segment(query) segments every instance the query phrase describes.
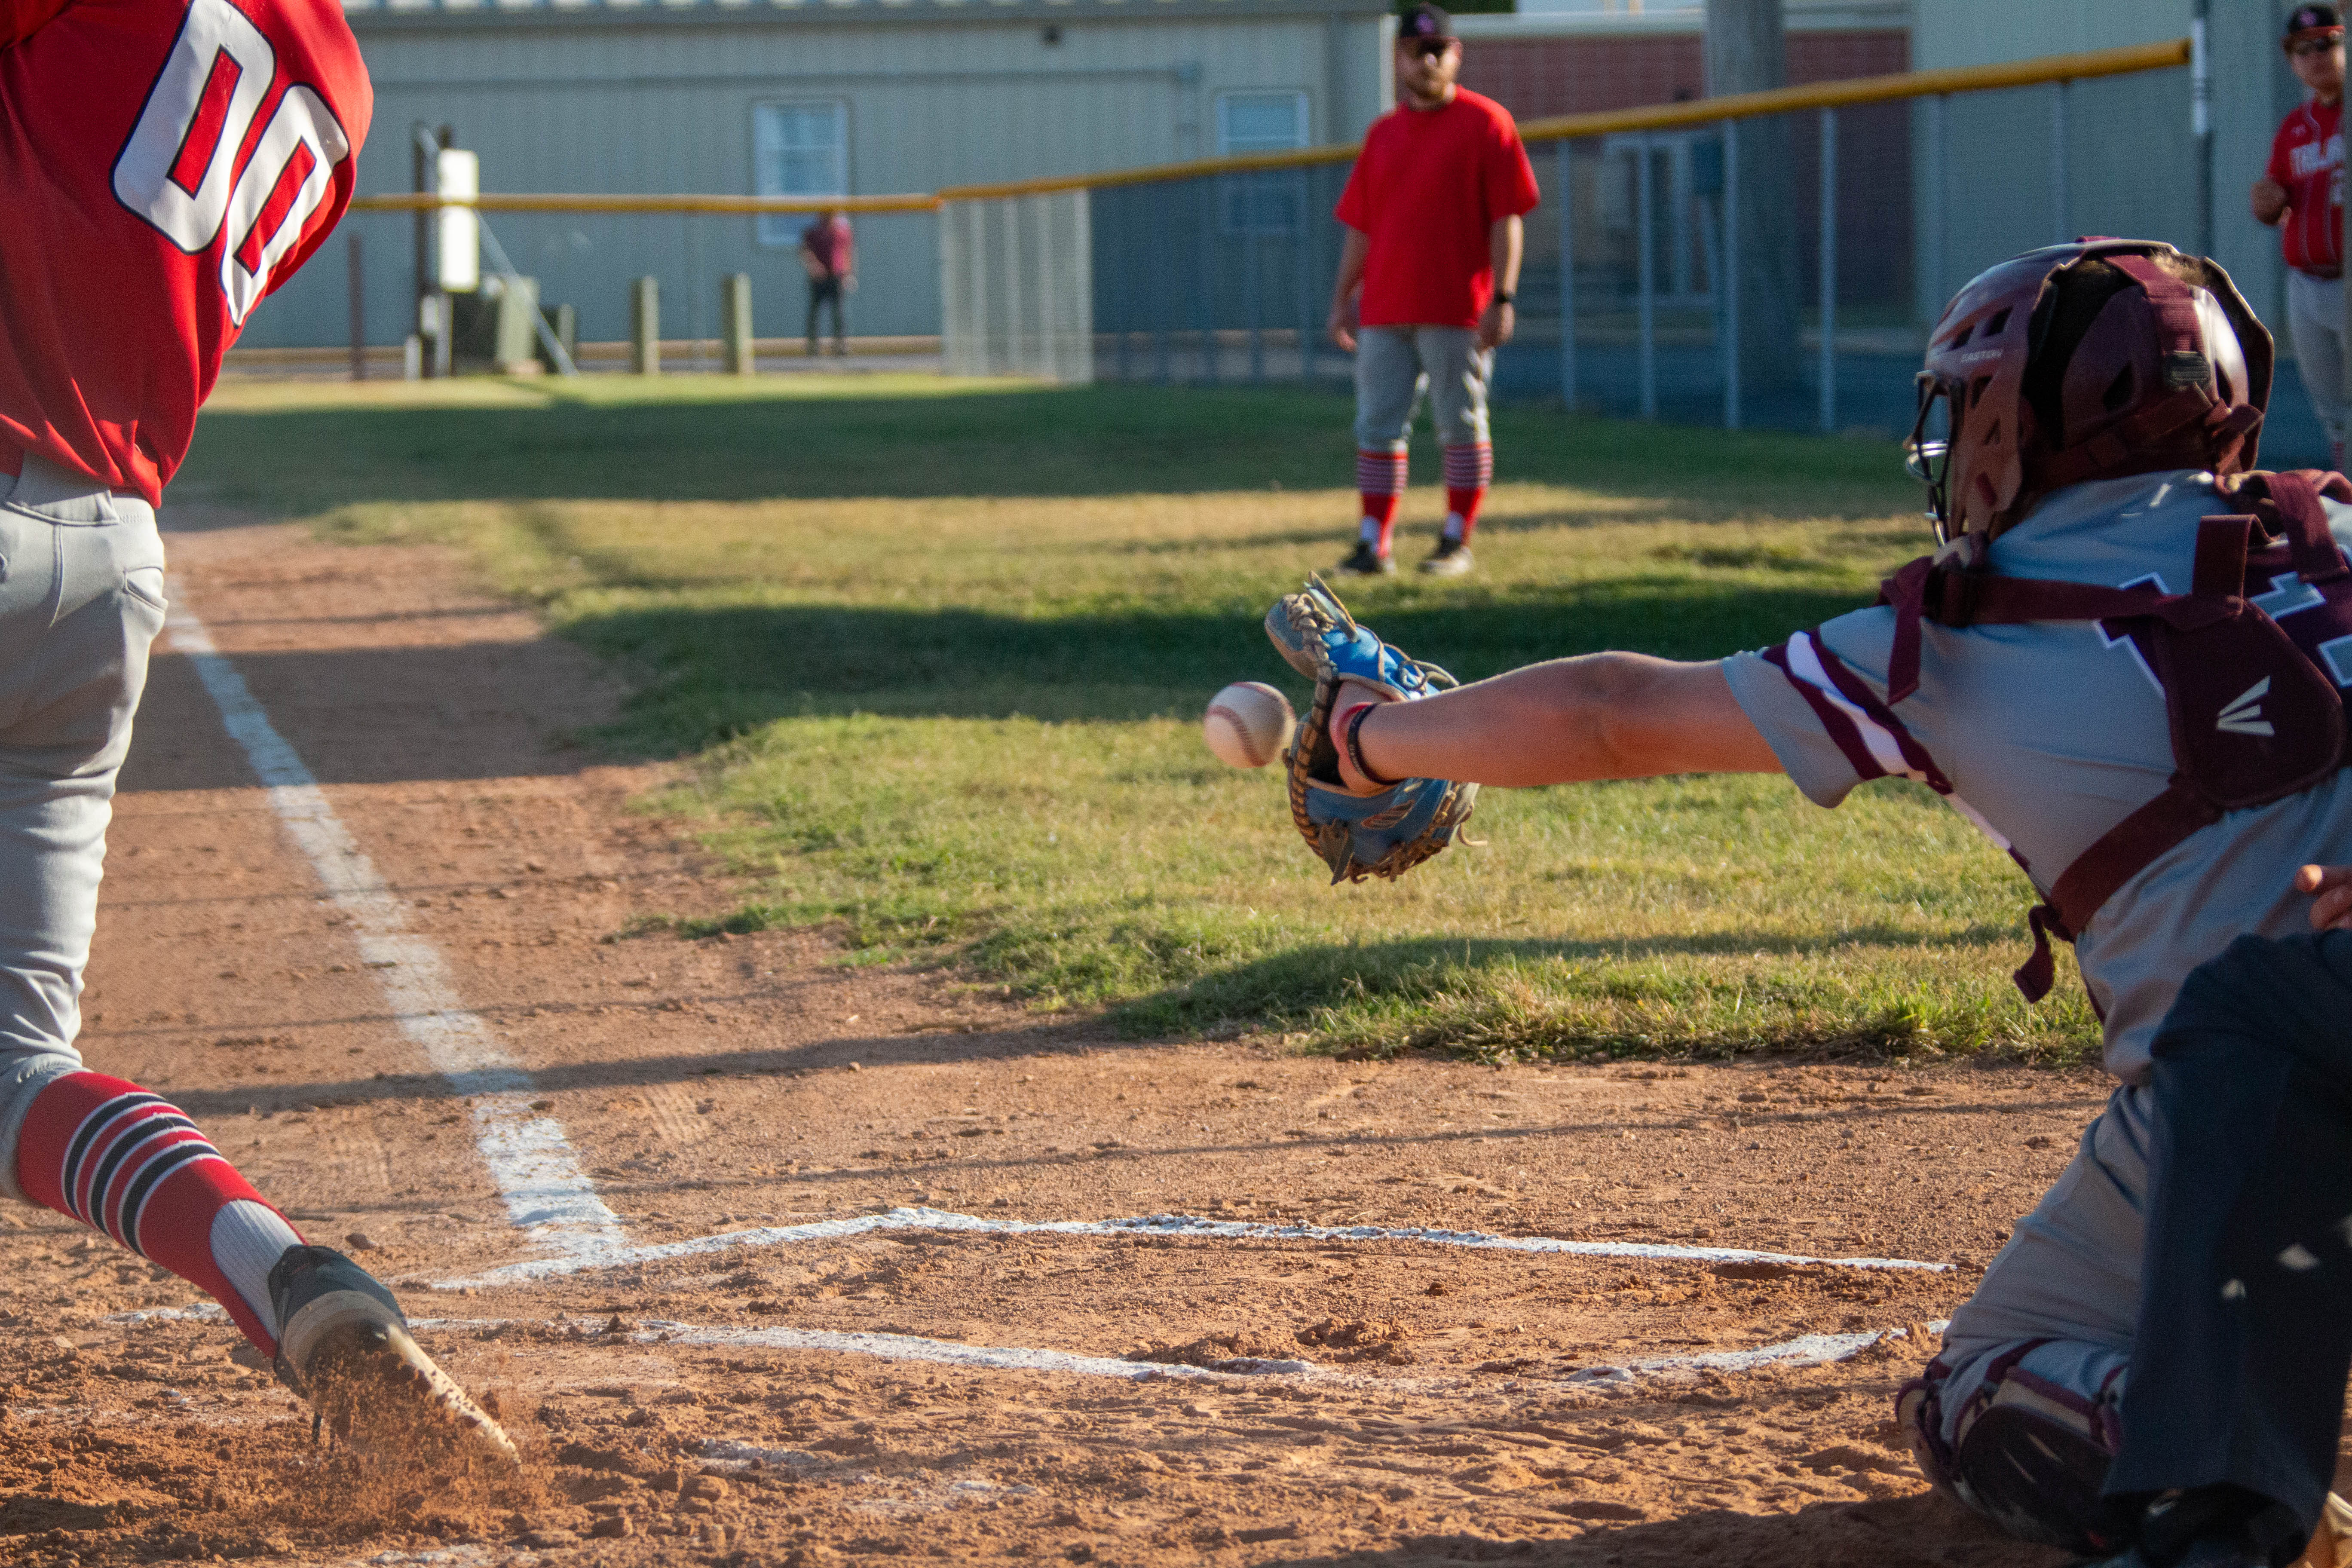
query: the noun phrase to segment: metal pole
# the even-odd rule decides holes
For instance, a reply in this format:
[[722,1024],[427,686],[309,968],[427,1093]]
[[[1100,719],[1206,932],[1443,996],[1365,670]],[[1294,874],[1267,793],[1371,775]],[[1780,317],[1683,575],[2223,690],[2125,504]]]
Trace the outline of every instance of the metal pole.
[[1246,226],[1242,246],[1244,303],[1249,336],[1249,376],[1253,384],[1262,384],[1265,378],[1265,345],[1261,314],[1260,243],[1256,231],[1255,215],[1252,215],[1253,221]]
[[1738,121],[1723,121],[1724,157],[1723,211],[1723,304],[1721,312],[1725,372],[1725,423],[1727,429],[1740,429],[1743,420],[1741,338],[1741,271],[1739,262],[1739,175]]
[[1651,141],[1646,132],[1635,136],[1636,175],[1638,372],[1640,417],[1652,421],[1658,416],[1654,332],[1654,270],[1653,221],[1653,179]]
[[1574,271],[1574,216],[1571,155],[1572,142],[1565,138],[1556,143],[1556,179],[1559,229],[1559,351],[1561,394],[1564,406],[1572,413],[1579,398],[1575,334],[1576,304]]
[[[1174,374],[1173,351],[1170,321],[1173,290],[1171,263],[1171,247],[1162,242],[1148,246],[1152,277],[1150,297],[1152,301],[1155,368],[1155,382],[1162,386],[1172,384]],[[1159,193],[1157,199],[1164,216],[1170,186],[1163,184],[1144,188]],[[1155,231],[1164,234],[1164,225]]]
[[[414,216],[414,253],[415,284],[410,323],[412,334],[419,340],[418,365],[420,375],[430,375],[430,357],[424,353],[424,328],[428,313],[425,302],[434,288],[434,231],[437,215],[435,209],[420,206]],[[421,120],[412,126],[412,157],[415,191],[421,195],[432,192],[435,183],[436,146],[430,125]]]
[[686,265],[688,280],[688,317],[691,372],[698,374],[703,370],[702,305],[700,262],[701,217],[698,214],[687,218]]
[[1213,180],[1192,181],[1201,209],[1197,221],[1200,241],[1194,251],[1197,268],[1197,300],[1202,322],[1202,383],[1213,385],[1220,381],[1219,349],[1217,340],[1217,319],[1214,191]]
[[355,382],[367,380],[365,342],[364,298],[362,240],[359,228],[355,226],[349,234],[347,245],[348,263],[347,272],[350,336],[350,378]]
[[1939,317],[1946,300],[1945,285],[1946,219],[1948,174],[1945,157],[1948,98],[1940,94],[1927,101],[1926,172],[1927,188],[1924,204],[1921,272],[1926,287],[1926,316],[1930,326]]
[[2052,154],[2052,185],[2055,230],[2053,242],[2063,244],[2073,238],[2070,194],[2068,109],[2071,83],[2063,79],[2053,84]]
[[1300,200],[1295,242],[1290,248],[1295,258],[1300,364],[1299,378],[1302,384],[1312,382],[1315,376],[1318,325],[1315,313],[1315,256],[1309,216],[1314,209],[1307,198],[1307,174],[1304,170],[1296,172]]
[[1834,109],[1821,110],[1819,285],[1821,329],[1820,364],[1820,425],[1824,434],[1836,430],[1837,234],[1837,120]]
[[2210,0],[2197,0],[2191,26],[2191,128],[2195,150],[2198,199],[2197,242],[2199,254],[2210,256],[2214,245],[2214,176],[2210,103],[2210,63],[2209,48]]

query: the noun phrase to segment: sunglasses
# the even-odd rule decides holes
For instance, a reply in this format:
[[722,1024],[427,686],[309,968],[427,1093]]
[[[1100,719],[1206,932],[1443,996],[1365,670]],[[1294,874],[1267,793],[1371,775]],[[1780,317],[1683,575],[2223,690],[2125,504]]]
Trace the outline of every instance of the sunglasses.
[[2305,40],[2293,45],[2288,52],[2295,58],[2309,58],[2330,52],[2343,46],[2344,39],[2340,35],[2333,38]]
[[1429,37],[1404,41],[1402,47],[1409,52],[1414,53],[1425,58],[1435,58],[1443,55],[1454,47],[1455,40]]

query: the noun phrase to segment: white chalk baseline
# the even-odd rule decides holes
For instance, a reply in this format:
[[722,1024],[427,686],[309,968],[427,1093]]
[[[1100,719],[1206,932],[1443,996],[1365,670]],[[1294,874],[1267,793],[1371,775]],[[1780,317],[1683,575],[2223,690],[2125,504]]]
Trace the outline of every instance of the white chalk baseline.
[[[1330,1226],[1212,1219],[1167,1214],[1102,1221],[1002,1221],[920,1206],[797,1226],[760,1227],[658,1244],[631,1245],[620,1218],[596,1192],[556,1118],[531,1110],[531,1076],[460,997],[436,947],[409,929],[405,907],[331,809],[316,779],[191,610],[175,607],[168,624],[172,647],[189,661],[265,788],[272,808],[336,907],[352,920],[356,942],[399,1027],[471,1107],[478,1146],[513,1225],[547,1253],[441,1287],[510,1285],[749,1247],[795,1245],[904,1228],[1000,1235],[1184,1237],[1203,1240],[1397,1241],[1485,1250],[1617,1258],[1944,1272],[1950,1264],[1869,1257],[1828,1258],[1738,1248],[1509,1236],[1429,1227]],[[812,1350],[992,1369],[1059,1372],[1130,1379],[1287,1375],[1401,1384],[1297,1361],[1260,1361],[1220,1369],[1176,1366],[1017,1347],[978,1347],[908,1335],[781,1328],[719,1328],[646,1322],[630,1335],[640,1342]],[[1611,1384],[1718,1370],[1834,1362],[1904,1330],[1801,1336],[1774,1345],[1576,1370],[1560,1382]],[[116,1314],[113,1323],[223,1316],[210,1306]],[[505,1320],[418,1320],[418,1329],[495,1326]],[[184,588],[173,584],[174,604],[184,607]]]

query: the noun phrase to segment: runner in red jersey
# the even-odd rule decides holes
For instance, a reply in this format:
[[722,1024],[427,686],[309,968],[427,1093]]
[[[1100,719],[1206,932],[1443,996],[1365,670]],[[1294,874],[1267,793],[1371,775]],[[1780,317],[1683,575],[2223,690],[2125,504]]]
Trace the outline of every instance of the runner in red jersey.
[[2344,468],[2347,414],[2344,377],[2347,370],[2343,288],[2343,218],[2345,153],[2341,122],[2346,63],[2344,26],[2336,5],[2299,5],[2287,19],[2284,44],[2294,69],[2312,97],[2286,116],[2275,137],[2265,177],[2253,187],[2252,204],[2257,220],[2279,226],[2287,266],[2290,329],[2301,377],[2332,443],[2332,468]]
[[196,412],[250,311],[312,252],[346,207],[373,100],[357,47],[334,0],[0,0],[0,1192],[83,1222],[204,1289],[341,1435],[403,1455],[515,1462],[509,1439],[416,1346],[390,1292],[341,1253],[307,1245],[182,1111],[136,1084],[86,1068],[74,1043],[113,790],[164,610],[163,552],[153,509],[190,443]]
[[29,450],[155,504],[188,447],[197,409],[253,307],[308,258],[347,205],[373,99],[358,48],[337,6],[319,3],[237,5],[226,0],[0,0],[0,183],[10,214],[0,234],[0,471],[16,473]]
[[1368,576],[1392,573],[1391,531],[1408,472],[1408,435],[1424,389],[1431,401],[1444,460],[1448,511],[1437,547],[1419,568],[1429,575],[1457,576],[1474,568],[1468,542],[1493,474],[1486,395],[1494,349],[1512,336],[1524,214],[1538,205],[1538,184],[1511,117],[1498,103],[1456,86],[1462,49],[1446,12],[1421,3],[1402,16],[1394,62],[1401,105],[1370,127],[1334,214],[1347,227],[1328,329],[1335,344],[1356,354],[1359,542],[1338,571]]

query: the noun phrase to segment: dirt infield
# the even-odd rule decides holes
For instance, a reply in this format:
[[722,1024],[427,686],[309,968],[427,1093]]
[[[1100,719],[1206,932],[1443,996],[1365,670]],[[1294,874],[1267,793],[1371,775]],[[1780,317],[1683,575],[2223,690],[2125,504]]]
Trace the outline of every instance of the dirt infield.
[[[0,1211],[0,1557],[55,1563],[288,1558],[328,1563],[808,1563],[904,1556],[1112,1563],[2045,1564],[1925,1495],[1891,1425],[1891,1396],[2105,1093],[2088,1074],[1843,1067],[1541,1068],[1297,1058],[1268,1040],[1140,1045],[928,975],[857,967],[815,934],[619,937],[636,917],[722,910],[729,895],[660,823],[628,809],[657,771],[609,765],[563,739],[618,700],[611,680],[431,551],[330,547],[226,518],[171,540],[186,624],[160,652],[119,810],[83,1046],[91,1062],[170,1093],[314,1239],[351,1247],[401,1289],[428,1348],[493,1401],[534,1457],[522,1485],[467,1492],[311,1446],[309,1420],[186,1288],[39,1211]],[[349,887],[290,821],[311,797],[256,784],[252,731],[224,727],[220,671],[233,670],[348,833]],[[561,1132],[536,1165],[484,1154],[495,1129]],[[500,1072],[455,1084],[434,1065],[454,1038]],[[442,1012],[395,1016],[429,980]]]

